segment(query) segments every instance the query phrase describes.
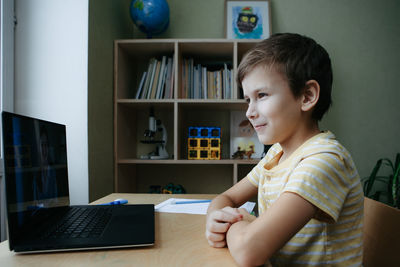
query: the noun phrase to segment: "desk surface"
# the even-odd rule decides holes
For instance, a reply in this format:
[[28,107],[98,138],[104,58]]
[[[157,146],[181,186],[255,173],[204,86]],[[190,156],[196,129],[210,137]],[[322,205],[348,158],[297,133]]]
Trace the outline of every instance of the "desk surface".
[[[103,266],[220,266],[236,266],[227,248],[216,249],[209,246],[204,236],[205,226],[205,215],[200,215],[161,213],[155,212],[155,245],[151,247],[121,249],[50,253],[26,255],[19,255],[9,251],[8,241],[0,242],[0,266]],[[196,198],[203,199],[215,197],[212,195],[188,195],[128,194],[113,194],[93,202],[95,204],[108,202],[118,198],[123,198],[128,199],[128,203],[133,204],[139,204],[148,203],[157,204],[171,197],[178,198]]]

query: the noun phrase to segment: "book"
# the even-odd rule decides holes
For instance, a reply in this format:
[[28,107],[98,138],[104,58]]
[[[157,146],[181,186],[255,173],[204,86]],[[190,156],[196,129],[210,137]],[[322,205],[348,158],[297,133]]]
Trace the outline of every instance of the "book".
[[229,70],[228,68],[228,95],[231,100],[233,98],[232,89],[232,72],[233,74],[232,70]]
[[217,71],[215,72],[216,76],[216,98],[218,99],[222,99],[222,82],[221,71]]
[[145,99],[147,98],[147,94],[151,78],[152,72],[154,61],[156,59],[152,58],[149,60],[149,64],[148,66],[146,78],[144,83],[142,92],[140,98],[141,99]]
[[215,89],[214,76],[214,72],[209,71],[208,74],[209,74],[208,77],[209,80],[208,85],[208,89],[209,89],[208,93],[209,99],[215,99]]
[[198,78],[197,66],[194,66],[193,69],[192,90],[193,93],[192,94],[191,98],[197,98],[197,94],[198,80],[197,76]]
[[147,89],[147,93],[145,97],[143,98],[148,99],[149,99],[151,95],[152,88],[153,86],[155,73],[157,65],[157,61],[158,60],[154,59],[152,65],[151,74],[148,87]]
[[162,97],[161,98],[167,99],[171,98],[170,95],[170,86],[172,66],[172,59],[170,56],[167,60],[166,69],[166,73],[164,87],[164,92]]
[[230,152],[231,158],[242,159],[249,159],[249,155],[251,159],[259,159],[262,157],[264,150],[264,145],[260,142],[254,129],[250,122],[247,118],[244,111],[240,111],[233,110],[231,113],[230,136]]
[[169,96],[171,97],[168,98],[174,98],[175,90],[174,84],[175,76],[175,62],[174,57],[175,59],[174,55],[172,61],[171,73],[171,77],[170,86],[169,86],[170,88],[170,92]]
[[160,89],[158,93],[157,99],[162,99],[164,96],[165,92],[165,88],[167,72],[167,66],[165,66],[162,74],[161,80],[161,84]]
[[151,89],[151,93],[149,98],[151,99],[155,99],[157,89],[157,85],[159,81],[159,76],[161,64],[161,61],[157,61],[156,65],[155,72],[153,80],[153,83]]
[[189,86],[188,94],[188,98],[194,98],[194,81],[193,77],[194,71],[194,61],[191,57],[191,59],[189,59],[189,72],[188,70],[189,77],[188,88]]
[[227,90],[228,83],[227,78],[227,74],[228,68],[227,70],[227,65],[228,64],[224,63],[224,68],[222,72],[223,80],[223,86],[222,84],[223,90],[223,94],[222,98],[228,99],[229,98],[227,94],[227,92],[228,88]]
[[161,65],[159,74],[157,87],[156,91],[156,95],[155,98],[160,99],[161,97],[162,91],[162,87],[165,81],[164,82],[165,74],[166,60],[166,56],[163,56],[161,61]]
[[208,98],[208,91],[207,84],[208,86],[207,81],[207,69],[206,67],[202,67],[202,86],[203,98],[206,99]]
[[146,77],[147,72],[145,71],[143,74],[137,90],[136,92],[135,99],[140,99],[141,93],[143,88],[144,82],[144,81]]

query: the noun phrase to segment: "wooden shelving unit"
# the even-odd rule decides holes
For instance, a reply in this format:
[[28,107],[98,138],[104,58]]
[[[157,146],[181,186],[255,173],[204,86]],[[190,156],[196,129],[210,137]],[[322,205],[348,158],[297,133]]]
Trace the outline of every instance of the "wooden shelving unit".
[[[257,40],[197,39],[154,39],[150,40],[115,40],[114,93],[114,152],[115,192],[134,192],[147,193],[150,185],[159,185],[163,186],[170,182],[183,185],[188,193],[219,193],[231,186],[244,176],[254,167],[258,160],[236,160],[230,159],[233,152],[230,149],[230,112],[234,110],[246,110],[247,105],[240,95],[236,83],[232,80],[232,99],[182,99],[182,63],[184,58],[190,57],[202,64],[226,62],[230,64],[235,75],[238,64],[246,51],[256,44]],[[174,97],[170,99],[134,99],[142,74],[147,69],[150,57],[160,58],[164,56],[173,57],[175,62],[174,77]],[[221,160],[187,160],[187,135],[189,126],[216,126],[221,127]],[[155,117],[161,120],[167,129],[168,137],[166,148],[171,158],[163,160],[142,160],[139,156],[154,150],[155,146],[140,143],[143,137],[144,130],[148,128],[148,120],[150,107],[154,109]]]

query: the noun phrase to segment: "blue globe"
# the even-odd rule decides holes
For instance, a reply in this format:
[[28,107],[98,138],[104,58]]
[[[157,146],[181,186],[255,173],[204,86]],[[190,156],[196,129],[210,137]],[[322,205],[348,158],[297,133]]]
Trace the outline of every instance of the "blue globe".
[[130,14],[132,19],[134,23],[142,32],[146,33],[148,38],[150,38],[154,35],[160,34],[168,28],[169,24],[169,8],[168,3],[164,0],[132,0],[130,7]]

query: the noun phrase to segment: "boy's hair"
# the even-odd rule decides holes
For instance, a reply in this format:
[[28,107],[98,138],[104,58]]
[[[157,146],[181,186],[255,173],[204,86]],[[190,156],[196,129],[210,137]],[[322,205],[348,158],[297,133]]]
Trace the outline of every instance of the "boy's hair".
[[298,97],[302,93],[307,81],[312,80],[316,80],[320,86],[320,92],[319,99],[312,113],[312,118],[318,121],[321,120],[324,114],[329,108],[332,102],[331,97],[332,81],[333,77],[330,58],[326,50],[312,39],[298,34],[288,33],[282,34],[274,34],[271,37],[260,42],[253,48],[248,51],[242,60],[238,68],[237,82],[240,88],[243,80],[254,68],[260,65],[267,67],[273,67],[287,77],[288,83],[295,97]]

